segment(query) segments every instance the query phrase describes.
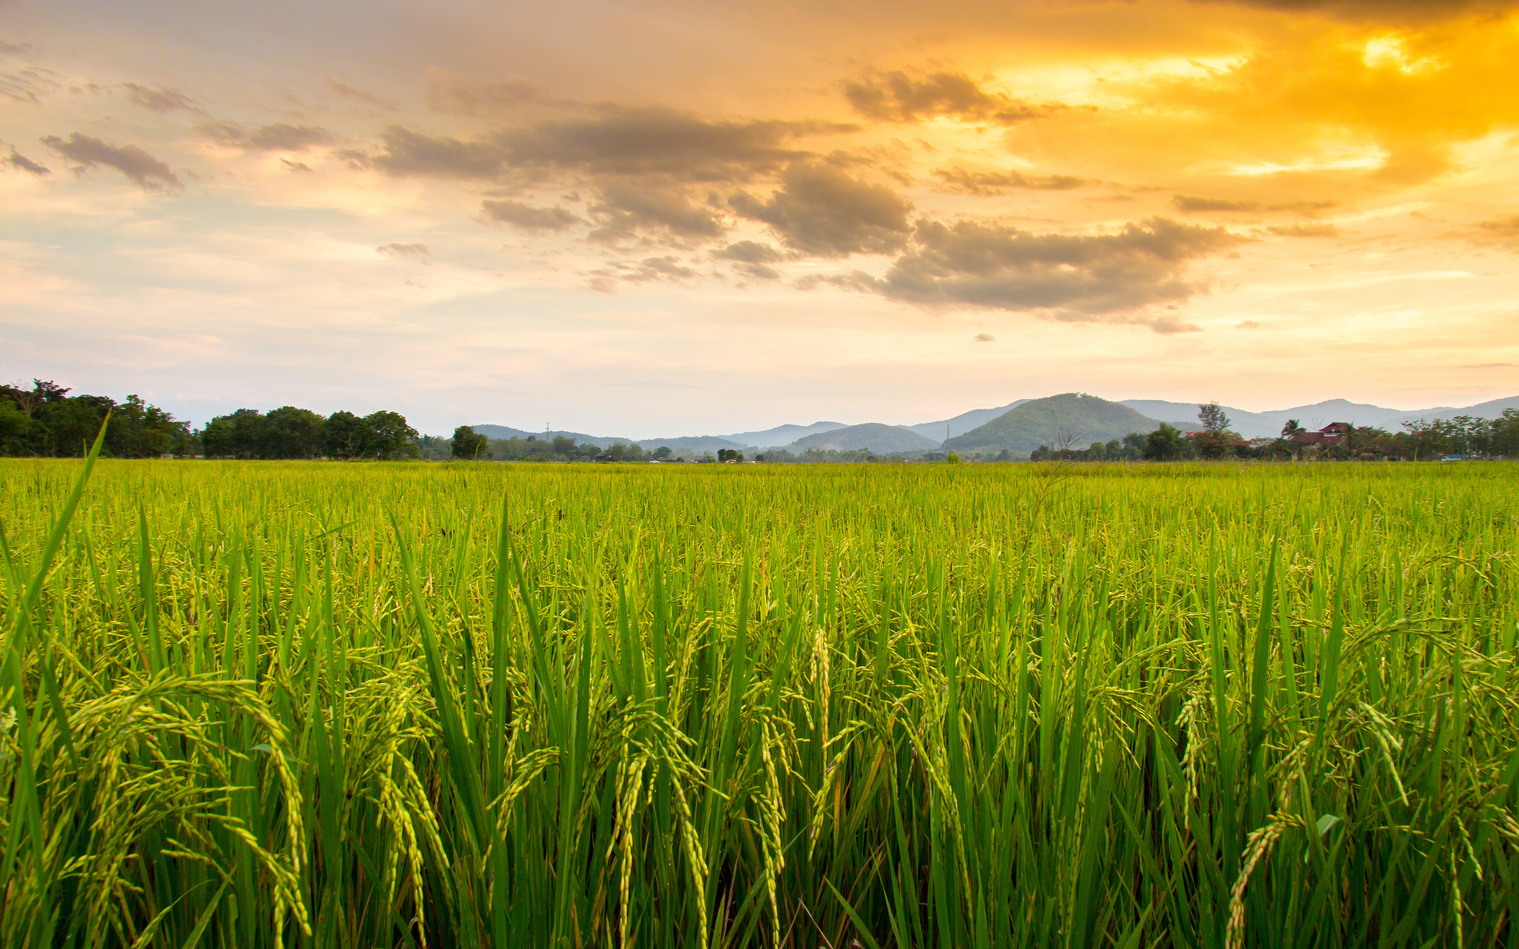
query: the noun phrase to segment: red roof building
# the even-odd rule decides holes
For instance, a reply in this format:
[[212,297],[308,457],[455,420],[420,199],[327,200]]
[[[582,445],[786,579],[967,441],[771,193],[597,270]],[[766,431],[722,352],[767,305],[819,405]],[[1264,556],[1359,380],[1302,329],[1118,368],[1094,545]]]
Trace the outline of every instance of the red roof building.
[[1293,445],[1312,445],[1331,446],[1339,443],[1347,437],[1352,429],[1351,424],[1346,422],[1334,422],[1315,432],[1309,431],[1297,432],[1290,440]]

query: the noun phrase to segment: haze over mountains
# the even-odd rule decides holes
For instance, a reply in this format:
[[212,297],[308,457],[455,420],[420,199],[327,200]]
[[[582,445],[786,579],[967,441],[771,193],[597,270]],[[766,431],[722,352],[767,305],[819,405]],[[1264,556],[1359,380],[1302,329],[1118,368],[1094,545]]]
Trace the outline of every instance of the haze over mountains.
[[[1184,428],[1197,427],[1198,403],[1137,399],[1112,402],[1084,394],[1068,393],[1040,399],[1020,399],[1002,406],[967,411],[950,418],[902,426],[879,423],[848,424],[832,421],[781,425],[770,429],[727,434],[638,439],[564,431],[531,432],[498,424],[473,425],[476,431],[491,438],[566,437],[605,448],[615,443],[638,444],[647,449],[665,446],[694,453],[715,452],[725,448],[751,452],[780,448],[798,454],[808,450],[835,451],[867,450],[877,454],[919,453],[941,449],[982,453],[1006,451],[1026,454],[1041,445],[1054,445],[1069,438],[1074,448],[1155,429],[1162,421]],[[1232,429],[1247,438],[1276,436],[1290,418],[1313,430],[1336,420],[1397,431],[1405,422],[1469,416],[1495,419],[1507,408],[1519,409],[1519,395],[1463,407],[1443,406],[1411,411],[1354,403],[1341,399],[1257,413],[1225,405]]]

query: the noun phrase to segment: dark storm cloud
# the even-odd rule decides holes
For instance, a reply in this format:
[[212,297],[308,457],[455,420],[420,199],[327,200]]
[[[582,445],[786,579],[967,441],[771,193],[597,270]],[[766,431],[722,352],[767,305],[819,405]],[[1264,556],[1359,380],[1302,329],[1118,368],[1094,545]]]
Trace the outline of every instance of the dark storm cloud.
[[593,205],[590,209],[601,226],[591,237],[604,241],[616,241],[631,236],[635,231],[652,229],[665,231],[677,238],[713,238],[721,236],[726,229],[713,207],[694,204],[681,190],[626,180],[615,180],[602,187],[602,202]]
[[21,170],[26,171],[38,176],[45,176],[51,173],[48,168],[18,153],[15,149],[11,147],[10,154],[4,161],[8,165]]
[[234,123],[215,123],[201,126],[198,130],[203,136],[222,146],[242,148],[246,151],[303,151],[311,148],[333,144],[335,139],[331,132],[321,127],[281,124],[269,125],[248,130]]
[[190,110],[194,108],[188,97],[178,91],[161,87],[155,89],[131,82],[126,82],[122,84],[129,98],[138,105],[151,111],[163,113],[178,110]]
[[783,258],[782,254],[769,244],[747,240],[743,240],[731,244],[713,254],[714,257],[752,264],[768,264],[780,262]]
[[1177,209],[1187,212],[1232,212],[1293,211],[1308,214],[1318,211],[1331,209],[1337,206],[1337,201],[1303,201],[1279,203],[1265,203],[1254,201],[1238,201],[1177,194],[1173,196],[1172,203]]
[[841,257],[856,253],[886,253],[902,248],[911,232],[907,216],[913,205],[887,187],[856,180],[837,168],[817,162],[800,162],[790,165],[782,176],[782,189],[774,192],[768,202],[741,193],[730,200],[733,207],[740,215],[769,224],[786,246],[818,257]]
[[64,158],[75,163],[77,171],[102,165],[116,169],[137,185],[147,190],[179,189],[182,185],[170,166],[135,146],[113,146],[98,139],[74,132],[65,140],[53,135],[40,140]]
[[1008,125],[1047,115],[1066,107],[1046,104],[1036,105],[999,93],[989,93],[964,74],[939,71],[916,78],[903,71],[875,72],[863,78],[844,82],[844,94],[857,113],[877,120],[902,123],[918,122],[938,116],[950,116],[964,121],[985,122]]
[[975,195],[992,195],[1015,189],[1056,190],[1069,190],[1088,184],[1085,179],[1067,175],[1026,176],[1016,171],[1002,173],[990,172],[975,172],[963,169],[942,169],[934,171],[935,175],[945,181],[949,190]]
[[390,174],[466,178],[495,178],[510,169],[572,171],[600,175],[665,175],[688,181],[742,182],[808,153],[789,146],[793,140],[808,135],[851,130],[847,125],[787,121],[711,122],[669,109],[606,107],[590,118],[553,121],[498,131],[475,142],[430,136],[396,125],[382,133],[382,151],[371,159],[372,165]]
[[[920,222],[914,231],[914,248],[899,258],[881,281],[856,276],[857,283],[891,298],[921,305],[962,306],[1012,310],[1048,310],[1062,320],[1106,320],[1154,304],[1184,300],[1203,289],[1184,278],[1184,268],[1194,259],[1231,248],[1244,240],[1221,228],[1207,229],[1157,217],[1110,235],[1076,236],[1037,234],[1010,227],[962,222],[954,223]],[[1188,328],[1173,317],[1142,320],[1163,333]]]
[[482,204],[482,215],[487,221],[508,224],[523,230],[562,231],[582,221],[577,215],[560,207],[544,208],[509,200],[485,200]]

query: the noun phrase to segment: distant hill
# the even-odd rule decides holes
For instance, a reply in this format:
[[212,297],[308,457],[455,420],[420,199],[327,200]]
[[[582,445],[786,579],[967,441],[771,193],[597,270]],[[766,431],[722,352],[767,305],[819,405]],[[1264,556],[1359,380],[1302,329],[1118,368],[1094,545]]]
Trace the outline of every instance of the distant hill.
[[1093,442],[1119,439],[1131,432],[1148,432],[1157,428],[1160,423],[1139,413],[1130,407],[1087,395],[1068,393],[1023,403],[965,434],[948,440],[943,447],[956,451],[990,453],[1005,450],[1027,454],[1042,445],[1056,447],[1066,435],[1072,437],[1071,448],[1085,448]]
[[761,431],[753,431],[730,434],[720,437],[739,445],[760,448],[784,446],[809,435],[837,430],[847,427],[844,423],[829,421],[820,421],[807,425],[787,424]]
[[[1258,413],[1224,405],[1231,429],[1248,438],[1277,436],[1288,420],[1295,419],[1306,428],[1317,429],[1332,422],[1343,421],[1359,426],[1379,427],[1394,432],[1400,431],[1404,423],[1421,419],[1431,421],[1464,415],[1481,418],[1496,418],[1507,408],[1519,409],[1519,397],[1509,397],[1466,407],[1435,407],[1417,410],[1405,410],[1352,402],[1341,399]],[[1196,427],[1197,404],[1150,400],[1123,400],[1122,404],[1150,417]]]
[[946,437],[953,437],[966,433],[1003,414],[1007,411],[1032,400],[1020,399],[1001,407],[972,410],[948,419],[922,423],[903,427],[941,443]]
[[789,450],[800,453],[809,449],[826,450],[856,450],[865,449],[878,454],[927,451],[938,448],[938,442],[916,433],[906,428],[878,423],[867,423],[809,435],[786,446]]
[[496,424],[480,424],[471,426],[475,432],[493,439],[527,438],[531,436],[539,440],[548,440],[562,436],[572,438],[579,444],[593,444],[604,449],[615,443],[631,444],[633,440],[627,438],[596,436],[581,433],[555,430],[533,432]]
[[694,452],[715,452],[722,449],[733,449],[747,451],[751,446],[746,443],[733,441],[727,438],[715,436],[682,436],[684,437],[641,439],[638,443],[641,447],[652,450],[661,446],[667,446],[673,449],[687,449]]

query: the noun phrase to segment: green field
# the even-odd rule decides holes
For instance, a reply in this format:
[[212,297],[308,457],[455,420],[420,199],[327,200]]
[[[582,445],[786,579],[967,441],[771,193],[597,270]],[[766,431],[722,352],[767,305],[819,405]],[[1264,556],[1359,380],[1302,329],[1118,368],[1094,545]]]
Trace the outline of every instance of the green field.
[[1519,823],[1515,823],[1519,471],[1509,464],[656,467],[99,461],[66,524],[83,461],[0,461],[5,556],[0,829],[0,936],[8,946],[867,946],[1478,946],[1519,944]]

